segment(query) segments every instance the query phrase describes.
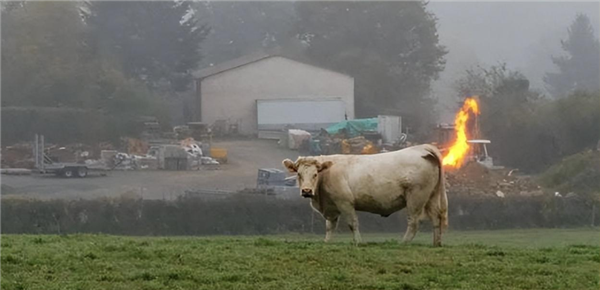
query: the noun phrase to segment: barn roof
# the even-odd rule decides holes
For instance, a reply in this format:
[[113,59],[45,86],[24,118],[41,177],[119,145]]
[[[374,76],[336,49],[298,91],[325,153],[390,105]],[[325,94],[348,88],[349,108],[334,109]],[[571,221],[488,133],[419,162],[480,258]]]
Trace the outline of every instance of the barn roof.
[[[306,60],[300,60],[300,57],[295,57],[284,55],[280,49],[273,49],[271,52],[260,51],[227,61],[221,63],[201,70],[197,71],[193,74],[195,79],[201,79],[243,66],[260,61],[267,58],[274,57],[281,57],[306,64],[312,66],[320,68],[326,70],[333,71],[313,64]],[[351,78],[352,77],[344,73],[332,71],[339,74],[345,75]]]

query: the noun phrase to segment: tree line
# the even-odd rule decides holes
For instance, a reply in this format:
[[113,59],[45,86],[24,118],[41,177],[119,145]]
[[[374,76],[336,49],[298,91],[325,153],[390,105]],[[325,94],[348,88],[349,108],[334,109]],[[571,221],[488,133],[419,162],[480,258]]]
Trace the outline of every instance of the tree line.
[[520,72],[508,69],[505,63],[487,67],[478,66],[467,70],[455,85],[460,99],[470,95],[479,95],[481,102],[481,114],[480,118],[481,134],[486,138],[492,139],[491,150],[503,165],[535,172],[545,169],[562,158],[587,149],[595,149],[600,143],[600,46],[587,17],[580,13],[568,29],[568,37],[560,42],[565,54],[551,57],[558,70],[546,74],[544,81],[552,95],[546,96],[530,87],[528,79]]
[[190,2],[28,2],[10,2],[2,8],[2,53],[4,84],[2,88],[3,106],[19,105],[91,108],[113,112],[141,113],[147,111],[150,95],[162,92],[187,90],[192,80],[191,72],[196,66],[200,58],[197,47],[206,33],[206,29],[195,18],[181,19],[190,8]]
[[[272,5],[257,3],[258,10],[247,9],[250,3],[174,2],[122,2],[23,2],[2,3],[2,53],[4,81],[2,107],[17,106],[67,107],[87,108],[112,114],[157,115],[161,108],[159,96],[169,96],[192,89],[193,73],[199,66],[203,58],[225,60],[256,49],[277,46],[297,50],[323,66],[352,75],[356,80],[357,116],[364,117],[379,113],[401,114],[413,127],[426,128],[433,117],[431,108],[433,101],[428,95],[429,85],[443,68],[445,49],[438,41],[435,16],[427,11],[425,2],[371,3],[276,3]],[[226,44],[220,44],[220,56],[203,52],[206,36],[227,39],[232,42],[247,36],[245,32],[253,32],[261,41],[250,39],[230,51]],[[215,13],[220,13],[212,19],[215,24],[202,20]],[[230,23],[234,23],[242,33],[234,34]],[[218,22],[225,16],[227,23]],[[281,28],[276,22],[284,22]]]
[[[439,42],[436,16],[427,10],[427,2],[288,2],[120,1],[34,2],[2,2],[2,107],[80,108],[106,116],[106,120],[123,120],[123,125],[111,124],[112,131],[94,137],[107,138],[136,131],[127,127],[131,118],[142,116],[158,116],[164,124],[169,124],[165,106],[168,101],[193,89],[193,71],[262,49],[277,47],[300,54],[325,67],[351,75],[355,78],[356,116],[363,117],[384,114],[402,115],[404,124],[414,132],[414,140],[425,142],[436,120],[435,99],[431,97],[431,84],[443,70],[448,49]],[[561,157],[590,146],[598,140],[598,85],[600,63],[598,42],[585,15],[578,15],[569,29],[569,37],[560,43],[566,55],[552,57],[557,69],[544,77],[552,96],[544,96],[530,87],[527,79],[517,71],[511,71],[504,65],[470,68],[456,84],[458,98],[478,94],[482,100],[481,132],[493,141],[494,151],[505,165],[535,170],[544,167]],[[4,126],[24,126],[11,132],[32,130],[27,120],[14,121],[20,114],[8,114],[10,120],[3,115]],[[60,117],[55,128],[72,128],[73,119]],[[8,130],[2,130],[2,140],[15,140]]]

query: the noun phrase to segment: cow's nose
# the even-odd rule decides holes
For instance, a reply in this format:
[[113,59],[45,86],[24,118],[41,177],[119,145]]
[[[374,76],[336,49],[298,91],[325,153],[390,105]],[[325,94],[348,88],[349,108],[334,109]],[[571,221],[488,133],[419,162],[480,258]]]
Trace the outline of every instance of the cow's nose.
[[301,193],[303,197],[308,197],[312,196],[312,189],[307,188],[303,188]]

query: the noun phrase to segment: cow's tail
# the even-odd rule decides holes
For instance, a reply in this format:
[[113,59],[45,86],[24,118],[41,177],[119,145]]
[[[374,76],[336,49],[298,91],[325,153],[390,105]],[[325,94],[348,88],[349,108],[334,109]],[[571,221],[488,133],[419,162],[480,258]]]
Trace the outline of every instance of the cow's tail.
[[437,147],[427,144],[425,148],[427,152],[435,157],[439,171],[438,181],[434,189],[433,198],[439,198],[439,207],[438,212],[441,223],[442,230],[448,228],[448,202],[445,185],[445,176],[443,166],[443,157]]

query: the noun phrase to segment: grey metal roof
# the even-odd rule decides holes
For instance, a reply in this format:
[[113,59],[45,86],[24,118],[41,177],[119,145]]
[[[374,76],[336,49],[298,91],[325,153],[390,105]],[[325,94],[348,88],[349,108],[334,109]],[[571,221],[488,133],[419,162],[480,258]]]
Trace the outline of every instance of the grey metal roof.
[[193,74],[195,78],[201,79],[210,76],[245,65],[251,63],[273,56],[261,51],[261,52],[251,54],[227,61],[221,63],[198,71]]
[[201,79],[224,72],[233,69],[249,64],[260,61],[267,58],[274,57],[281,57],[330,71],[340,74],[345,75],[353,79],[353,77],[344,73],[339,72],[328,69],[315,65],[311,63],[307,60],[298,60],[302,57],[289,57],[283,54],[280,49],[274,49],[269,52],[261,51],[246,55],[238,58],[223,62],[219,64],[197,71],[193,73],[194,78]]

